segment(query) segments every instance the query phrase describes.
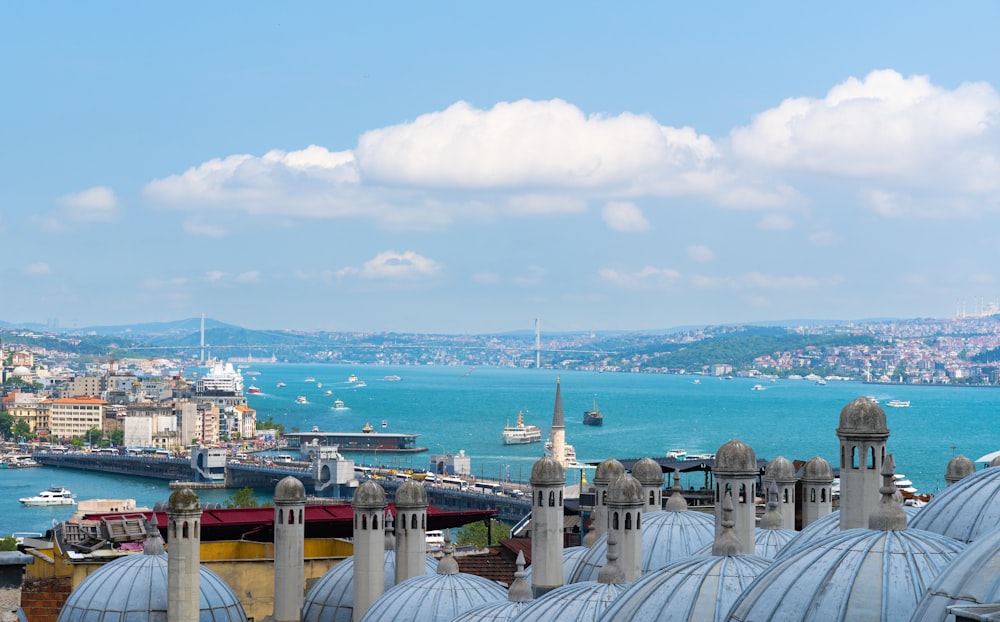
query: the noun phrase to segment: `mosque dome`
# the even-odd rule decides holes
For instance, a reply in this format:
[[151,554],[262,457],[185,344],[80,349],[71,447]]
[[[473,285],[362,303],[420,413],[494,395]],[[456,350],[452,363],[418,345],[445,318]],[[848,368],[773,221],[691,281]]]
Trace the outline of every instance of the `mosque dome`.
[[833,472],[830,463],[820,456],[815,456],[806,462],[802,469],[802,474],[801,478],[803,481],[830,482],[834,479]]
[[[108,563],[89,575],[71,592],[58,617],[59,622],[70,622],[80,620],[101,620],[107,622],[134,620],[166,620],[168,595],[167,588],[168,559],[166,554],[134,554]],[[235,593],[216,573],[202,566],[200,570],[200,606],[201,618],[218,622],[246,622],[247,617]]]
[[770,565],[769,561],[754,555],[737,555],[733,556],[697,556],[675,562],[657,571],[646,574],[628,586],[624,593],[611,605],[601,618],[602,622],[623,622],[637,620],[656,622],[697,620],[702,621],[721,620],[742,591]]
[[[340,562],[324,574],[305,595],[302,611],[302,622],[351,622],[353,610],[353,557],[349,557]],[[384,555],[384,590],[388,591],[395,583],[395,572],[396,556],[395,551],[387,550]],[[430,556],[425,556],[425,573],[432,574],[436,572],[438,561]]]
[[775,529],[757,528],[754,530],[755,546],[754,554],[759,557],[766,560],[771,560],[776,559],[787,544],[799,534],[793,529],[781,528]]
[[662,468],[657,462],[650,458],[646,457],[636,462],[633,466],[631,473],[643,486],[653,486],[662,487],[664,480]]
[[794,465],[787,459],[781,456],[779,456],[769,461],[765,468],[765,473],[764,477],[765,481],[786,482],[790,481],[794,482],[796,478],[795,469]]
[[[572,582],[571,579],[574,572],[579,564],[581,559],[591,551],[591,547],[584,546],[564,547],[562,556],[563,562],[563,584],[568,584]],[[526,570],[526,580],[531,584],[532,568],[530,565]],[[596,577],[596,571],[594,576]]]
[[752,448],[740,440],[734,439],[721,446],[716,453],[714,473],[724,474],[748,472],[754,473],[758,472],[756,457]]
[[1000,524],[1000,469],[991,467],[976,472],[947,487],[935,496],[931,500],[909,524],[912,528],[925,530],[949,536],[963,542],[971,542]]
[[889,530],[851,529],[834,534],[775,560],[739,598],[730,611],[728,620],[737,621],[786,619],[803,621],[836,619],[847,620],[908,620],[928,585],[966,546],[951,538],[913,529]]
[[381,508],[385,507],[385,491],[381,486],[372,480],[365,480],[360,484],[355,492],[352,502],[353,507],[374,508]]
[[532,485],[546,486],[565,485],[565,469],[559,462],[550,456],[544,456],[533,464],[530,479]]
[[947,608],[954,605],[973,605],[994,604],[1000,601],[1000,528],[996,528],[983,535],[953,559],[931,584],[918,605],[911,622],[937,622],[943,620],[954,620],[948,613]]
[[297,503],[304,503],[306,498],[304,486],[300,480],[293,476],[287,476],[278,482],[275,488],[273,499],[275,503],[284,503],[288,504]]
[[616,478],[625,473],[624,467],[617,459],[609,458],[603,461],[597,466],[593,480],[595,485],[608,485]]
[[639,480],[631,475],[625,474],[611,482],[608,490],[607,505],[616,504],[642,504],[644,500],[642,485]]
[[13,376],[21,378],[25,378],[31,376],[31,371],[28,367],[22,366],[17,366],[11,372]]
[[398,508],[425,508],[429,504],[427,492],[424,486],[411,480],[407,480],[400,485],[395,494],[395,506]]
[[840,414],[839,426],[837,430],[838,436],[845,434],[868,434],[889,435],[889,430],[887,426],[885,413],[881,406],[866,397],[859,397],[847,404],[842,410]]
[[628,585],[624,583],[602,583],[594,581],[588,581],[558,587],[537,598],[527,605],[515,619],[519,622],[591,621],[599,619],[612,603],[624,592]]
[[526,579],[527,573],[524,567],[525,563],[523,552],[519,552],[516,561],[517,569],[514,580],[509,587],[507,600],[502,602],[489,603],[475,607],[456,617],[452,622],[505,622],[512,619],[520,613],[533,599],[532,588]]
[[953,483],[975,472],[975,464],[967,457],[961,454],[952,458],[947,464],[945,477],[946,481]]
[[[462,573],[442,574],[438,572],[410,578],[394,586],[378,597],[361,619],[366,622],[375,622],[389,620],[396,622],[424,622],[432,620],[451,620],[463,613],[481,605],[506,600],[507,592],[497,584],[482,577]],[[315,619],[326,621],[327,617]]]
[[[840,526],[839,510],[830,513],[813,522],[794,535],[779,552],[778,557],[782,557],[793,551],[811,544],[841,531]],[[907,522],[908,528],[914,527],[913,520],[924,508],[909,506],[902,506]]]
[[[701,512],[687,511],[678,512],[664,511],[644,513],[642,519],[641,540],[642,571],[645,573],[663,568],[673,562],[689,557],[706,545],[711,545],[715,537],[715,523],[713,515]],[[607,552],[607,534],[601,534],[590,548],[586,548],[567,579],[566,583],[573,583],[596,580],[600,570],[605,564]]]

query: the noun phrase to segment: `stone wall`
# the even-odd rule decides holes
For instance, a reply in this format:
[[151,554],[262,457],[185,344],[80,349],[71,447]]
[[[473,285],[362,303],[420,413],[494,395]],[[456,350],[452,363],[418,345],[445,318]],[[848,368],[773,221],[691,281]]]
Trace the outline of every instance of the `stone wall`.
[[60,611],[70,594],[72,589],[71,578],[57,578],[32,579],[25,582],[22,587],[20,596],[21,608],[28,622],[56,622]]

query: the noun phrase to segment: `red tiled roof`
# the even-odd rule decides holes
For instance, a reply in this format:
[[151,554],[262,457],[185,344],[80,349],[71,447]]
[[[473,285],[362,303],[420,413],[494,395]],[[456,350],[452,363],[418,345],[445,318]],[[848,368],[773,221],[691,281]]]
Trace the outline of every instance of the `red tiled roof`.
[[460,572],[476,575],[508,586],[513,582],[517,565],[497,548],[491,548],[487,553],[455,556],[455,560],[458,564]]
[[527,538],[512,538],[508,539],[503,539],[499,541],[499,545],[508,550],[512,555],[515,560],[518,552],[523,552],[525,560],[526,566],[530,566],[532,558],[531,553],[531,539]]

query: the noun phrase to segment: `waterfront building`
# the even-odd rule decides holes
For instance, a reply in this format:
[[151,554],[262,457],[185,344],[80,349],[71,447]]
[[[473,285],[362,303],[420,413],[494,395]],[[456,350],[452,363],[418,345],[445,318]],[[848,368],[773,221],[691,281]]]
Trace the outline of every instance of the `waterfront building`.
[[51,410],[47,398],[43,395],[18,391],[14,391],[8,395],[4,397],[3,407],[12,417],[14,421],[23,420],[28,424],[31,433],[41,436],[45,436],[49,434],[51,423],[50,424]]
[[57,398],[48,401],[50,413],[50,436],[63,440],[68,440],[74,438],[83,438],[89,430],[94,428],[102,429],[106,402],[98,398],[88,397],[75,397],[71,398]]

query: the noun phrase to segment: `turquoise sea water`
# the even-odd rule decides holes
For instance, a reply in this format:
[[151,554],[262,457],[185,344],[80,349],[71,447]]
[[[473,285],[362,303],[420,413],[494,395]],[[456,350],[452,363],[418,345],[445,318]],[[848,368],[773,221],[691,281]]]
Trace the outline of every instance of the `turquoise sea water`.
[[[543,445],[503,446],[501,429],[523,409],[527,423],[542,427],[544,439],[551,423],[557,375],[561,382],[567,441],[574,446],[581,461],[663,455],[668,449],[683,448],[690,453],[712,453],[733,437],[748,443],[760,458],[808,459],[819,454],[838,467],[838,440],[835,433],[841,408],[860,394],[874,396],[884,404],[891,399],[910,400],[911,408],[885,408],[891,435],[887,447],[895,454],[898,471],[906,474],[922,493],[943,489],[946,462],[957,452],[973,459],[1000,448],[994,421],[1000,394],[996,389],[881,385],[835,381],[822,387],[804,379],[762,383],[765,390],[751,390],[758,380],[702,378],[696,385],[692,376],[523,370],[496,368],[254,364],[244,371],[247,386],[256,384],[264,393],[247,397],[261,420],[271,417],[291,428],[358,432],[367,422],[380,432],[383,419],[389,424],[385,431],[419,434],[418,443],[429,452],[405,455],[349,454],[358,463],[378,462],[409,468],[425,468],[430,454],[463,450],[472,457],[472,471],[478,477],[528,480],[532,463],[541,455]],[[0,472],[0,535],[18,531],[40,531],[72,514],[70,508],[22,508],[17,500],[53,485],[67,486],[81,498],[133,498],[147,507],[170,496],[166,482],[41,467]],[[582,426],[583,411],[590,409],[595,398],[604,416],[604,427]],[[221,502],[231,491],[198,491],[204,502]],[[368,385],[361,388],[346,382],[352,372]],[[348,408],[334,410],[333,400],[342,399]],[[298,394],[307,397],[309,404],[296,404]],[[395,383],[383,378],[393,374],[402,378]]]

